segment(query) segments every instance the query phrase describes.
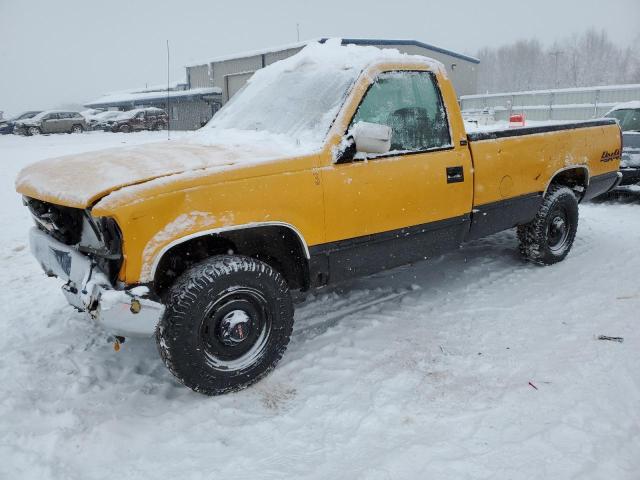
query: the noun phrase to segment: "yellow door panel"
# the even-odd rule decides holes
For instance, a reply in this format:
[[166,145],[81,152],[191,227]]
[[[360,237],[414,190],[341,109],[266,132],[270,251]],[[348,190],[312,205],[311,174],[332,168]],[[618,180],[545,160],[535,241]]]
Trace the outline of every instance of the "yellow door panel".
[[[465,151],[452,150],[403,155],[325,167],[322,171],[325,194],[326,241],[332,241],[372,234],[464,215],[470,213],[472,198],[472,179],[470,155]],[[447,167],[463,166],[464,182],[447,183]]]

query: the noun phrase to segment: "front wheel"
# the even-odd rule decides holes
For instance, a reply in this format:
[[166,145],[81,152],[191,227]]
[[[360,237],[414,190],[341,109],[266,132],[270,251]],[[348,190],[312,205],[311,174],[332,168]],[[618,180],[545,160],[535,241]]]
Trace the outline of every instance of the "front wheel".
[[183,274],[170,289],[165,312],[156,329],[157,346],[164,363],[180,382],[197,392],[209,395],[216,395],[244,388],[256,382],[272,370],[283,355],[289,341],[293,325],[293,305],[287,284],[281,275],[267,264],[249,257],[224,255],[213,257],[195,266]]
[[28,132],[29,135],[32,136],[40,135],[41,133],[41,132],[40,128],[36,127],[29,127]]
[[71,133],[82,133],[84,130],[82,126],[78,124],[72,126],[70,134]]
[[578,223],[578,203],[574,192],[567,187],[559,185],[553,185],[549,189],[536,216],[530,223],[519,226],[517,231],[520,244],[520,251],[525,259],[543,265],[550,265],[563,260],[568,254],[573,244],[576,235]]

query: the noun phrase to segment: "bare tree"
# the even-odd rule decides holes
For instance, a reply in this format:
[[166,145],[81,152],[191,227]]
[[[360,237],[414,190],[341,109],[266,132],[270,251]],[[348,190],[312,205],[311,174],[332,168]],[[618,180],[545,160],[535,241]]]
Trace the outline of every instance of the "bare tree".
[[[481,60],[478,83],[480,92],[494,92],[517,91],[552,88],[574,87],[632,83],[640,83],[640,55],[630,47],[620,47],[613,43],[604,30],[599,31],[592,28],[579,35],[575,35],[555,42],[545,49],[537,39],[523,40],[496,48],[483,48],[476,54]],[[640,34],[638,34],[634,44],[640,43]]]

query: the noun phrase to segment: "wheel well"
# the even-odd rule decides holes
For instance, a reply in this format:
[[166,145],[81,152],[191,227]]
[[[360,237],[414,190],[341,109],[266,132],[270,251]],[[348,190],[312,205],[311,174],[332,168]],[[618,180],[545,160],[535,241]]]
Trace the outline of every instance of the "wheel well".
[[202,235],[179,244],[164,253],[157,265],[154,276],[154,288],[160,297],[183,272],[192,266],[212,256],[222,254],[234,254],[252,257],[267,263],[282,274],[291,289],[299,289],[306,290],[309,286],[309,270],[305,247],[297,233],[287,226],[262,226]]
[[589,177],[587,168],[581,167],[576,167],[563,170],[555,174],[546,190],[552,185],[562,185],[571,188],[574,192],[580,201],[585,192],[588,185]]

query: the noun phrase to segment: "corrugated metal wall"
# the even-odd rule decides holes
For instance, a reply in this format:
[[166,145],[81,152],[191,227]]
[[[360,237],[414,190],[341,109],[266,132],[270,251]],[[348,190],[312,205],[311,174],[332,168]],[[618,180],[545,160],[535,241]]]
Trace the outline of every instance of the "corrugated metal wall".
[[265,56],[265,66],[266,66],[294,55],[303,49],[300,46],[299,48],[295,48],[274,52],[267,53],[263,56]]
[[440,62],[444,65],[448,75],[452,82],[458,96],[476,93],[478,73],[478,65],[463,59],[414,45],[396,45],[386,48],[397,48],[400,52],[415,55],[420,55],[434,59]]
[[208,102],[200,100],[172,102],[170,116],[172,130],[194,130],[199,128],[205,124],[212,116],[219,107],[216,103],[212,104]]
[[618,86],[565,89],[499,94],[463,96],[460,100],[462,113],[477,113],[483,110],[490,110],[496,120],[508,120],[510,113],[524,113],[528,120],[583,120],[600,117],[618,103],[636,100],[640,100],[640,84]]
[[207,88],[212,86],[212,79],[210,73],[210,67],[207,63],[206,65],[202,65],[187,67],[187,81],[189,85],[189,88]]

